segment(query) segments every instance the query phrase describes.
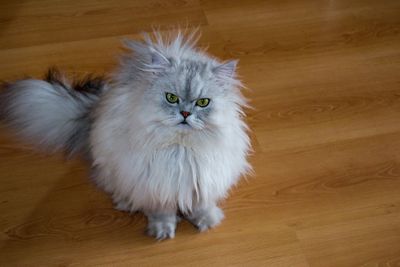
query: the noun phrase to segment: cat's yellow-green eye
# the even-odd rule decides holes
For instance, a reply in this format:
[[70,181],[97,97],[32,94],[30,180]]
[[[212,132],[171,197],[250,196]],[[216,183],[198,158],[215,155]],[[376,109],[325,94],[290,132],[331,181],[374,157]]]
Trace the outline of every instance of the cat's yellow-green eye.
[[200,98],[202,99],[199,99],[196,101],[196,105],[202,107],[204,107],[208,106],[208,105],[210,101],[210,99],[208,98]]
[[178,103],[179,101],[179,100],[178,96],[175,95],[171,93],[166,93],[166,98],[168,102],[173,104],[174,103]]

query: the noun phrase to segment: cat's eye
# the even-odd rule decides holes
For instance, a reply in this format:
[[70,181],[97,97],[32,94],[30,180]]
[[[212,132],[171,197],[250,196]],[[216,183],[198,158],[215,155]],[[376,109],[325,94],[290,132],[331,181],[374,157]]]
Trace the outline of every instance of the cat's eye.
[[166,98],[168,102],[174,104],[174,103],[178,103],[179,101],[179,100],[178,96],[175,95],[171,93],[166,93]]
[[208,98],[200,98],[202,99],[198,99],[196,102],[196,105],[200,107],[205,107],[209,105],[210,101],[210,99]]

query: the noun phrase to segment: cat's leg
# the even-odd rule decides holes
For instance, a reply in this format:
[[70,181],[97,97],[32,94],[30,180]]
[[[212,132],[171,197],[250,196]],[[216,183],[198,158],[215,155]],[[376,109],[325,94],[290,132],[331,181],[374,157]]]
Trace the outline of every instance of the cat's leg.
[[177,216],[176,211],[149,212],[144,212],[148,219],[147,234],[154,237],[159,240],[171,238],[171,239],[175,237],[175,232],[176,226],[179,221],[179,217]]
[[199,205],[193,209],[193,211],[188,215],[185,217],[193,224],[202,232],[207,230],[216,226],[221,222],[224,217],[224,213],[223,212],[216,204],[217,203],[211,203],[213,204],[209,204],[205,205],[206,204]]

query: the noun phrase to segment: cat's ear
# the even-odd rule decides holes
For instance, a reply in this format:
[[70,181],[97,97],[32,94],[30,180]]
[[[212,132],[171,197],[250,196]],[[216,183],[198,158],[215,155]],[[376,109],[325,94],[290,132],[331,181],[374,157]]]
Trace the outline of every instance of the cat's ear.
[[238,63],[238,60],[230,60],[218,66],[213,68],[213,73],[217,76],[221,78],[234,78],[236,72],[236,68]]
[[172,61],[165,56],[159,51],[147,43],[139,41],[129,40],[125,39],[123,42],[126,47],[134,52],[134,57],[137,58],[137,63],[138,63],[136,67],[143,71],[156,73],[165,71],[168,68],[172,66]]
[[148,64],[149,70],[155,72],[157,72],[164,71],[172,66],[172,60],[169,59],[163,55],[159,52],[154,49],[150,49],[150,64]]

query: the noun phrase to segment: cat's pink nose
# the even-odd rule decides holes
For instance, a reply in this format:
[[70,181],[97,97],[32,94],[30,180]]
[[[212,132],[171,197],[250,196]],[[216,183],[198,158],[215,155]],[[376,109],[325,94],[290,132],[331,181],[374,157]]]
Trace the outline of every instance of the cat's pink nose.
[[181,111],[181,115],[186,119],[191,113],[186,111]]

